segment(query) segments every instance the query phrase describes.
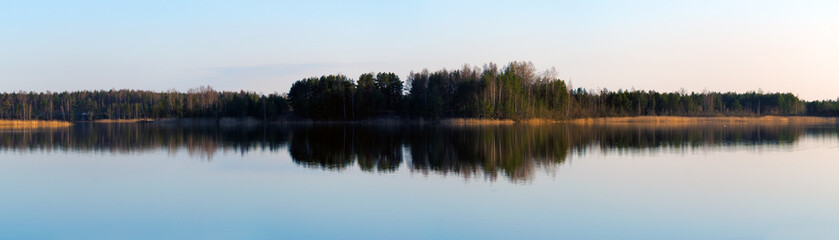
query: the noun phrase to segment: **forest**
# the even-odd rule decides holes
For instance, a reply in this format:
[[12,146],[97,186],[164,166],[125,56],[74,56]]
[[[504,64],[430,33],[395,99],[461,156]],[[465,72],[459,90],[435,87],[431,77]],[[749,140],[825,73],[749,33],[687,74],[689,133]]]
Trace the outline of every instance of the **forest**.
[[287,94],[261,94],[253,92],[216,91],[207,85],[184,92],[174,91],[110,90],[59,92],[0,92],[0,119],[86,121],[105,119],[218,118],[249,118],[267,121],[286,119],[348,121],[383,118],[418,119],[436,120],[446,118],[526,119],[537,118],[558,120],[591,117],[644,116],[748,116],[783,115],[839,116],[839,104],[838,100],[804,101],[791,93],[765,93],[761,91],[740,93],[728,92],[661,92],[645,90],[588,90],[581,88],[574,89],[558,77],[555,69],[538,72],[532,62],[512,62],[504,66],[489,63],[477,68],[465,64],[461,69],[411,72],[403,83],[398,74],[387,72],[361,74],[356,81],[344,75],[328,75],[303,79],[293,83]]
[[552,69],[539,73],[531,62],[513,62],[501,67],[491,63],[480,67],[465,66],[456,70],[448,70],[411,72],[404,85],[394,73],[363,74],[356,83],[344,75],[330,75],[317,78],[308,78],[294,83],[288,94],[288,100],[297,115],[309,119],[332,120],[356,120],[377,117],[392,117],[432,119],[451,118],[527,119],[540,118],[557,120],[590,117],[647,116],[732,116],[797,115],[836,116],[839,112],[839,104],[835,101],[806,102],[791,93],[765,93],[761,91],[741,93],[727,92],[661,92],[641,90],[622,90],[612,91],[605,89],[594,91],[581,88],[572,89],[565,81],[558,79],[556,71]]
[[236,92],[216,91],[209,87],[200,87],[184,92],[171,91],[161,92],[128,90],[84,91],[52,93],[16,92],[0,94],[0,119],[37,120],[88,121],[103,119],[184,118],[196,118],[247,117],[259,119],[276,119],[279,115],[289,111],[286,98],[278,94],[262,95],[251,92]]

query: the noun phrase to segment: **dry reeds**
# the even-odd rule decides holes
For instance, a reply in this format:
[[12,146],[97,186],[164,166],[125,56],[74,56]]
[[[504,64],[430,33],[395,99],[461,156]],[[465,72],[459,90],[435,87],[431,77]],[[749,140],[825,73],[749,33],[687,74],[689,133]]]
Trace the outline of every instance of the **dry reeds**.
[[480,125],[507,125],[516,123],[516,121],[509,119],[496,119],[474,118],[452,118],[448,119],[444,119],[440,120],[441,124],[457,126]]
[[549,119],[538,118],[522,119],[517,120],[509,119],[500,119],[478,118],[451,118],[439,120],[441,124],[457,126],[464,126],[497,125],[502,125],[523,124],[532,125],[551,124],[558,123],[558,121]]
[[0,120],[0,129],[21,129],[44,128],[57,128],[68,127],[72,125],[72,123],[64,121],[44,120]]
[[802,116],[774,116],[752,117],[689,117],[667,116],[639,116],[637,117],[617,117],[595,118],[586,118],[569,120],[570,123],[586,125],[618,125],[623,124],[636,125],[656,125],[671,126],[686,125],[705,124],[748,125],[774,125],[797,124],[827,124],[839,122],[837,118]]

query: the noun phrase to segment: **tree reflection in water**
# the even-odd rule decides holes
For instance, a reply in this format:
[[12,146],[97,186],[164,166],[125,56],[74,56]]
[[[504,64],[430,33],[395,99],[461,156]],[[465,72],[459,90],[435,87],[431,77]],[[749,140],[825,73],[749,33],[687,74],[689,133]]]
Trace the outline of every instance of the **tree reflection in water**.
[[430,125],[414,126],[327,125],[263,125],[243,127],[201,127],[161,126],[150,124],[78,124],[70,128],[62,129],[0,132],[0,147],[3,151],[44,152],[58,151],[126,153],[153,151],[167,151],[173,154],[184,150],[190,155],[212,160],[218,152],[235,152],[243,155],[251,151],[266,151],[275,152],[287,149],[294,162],[300,166],[337,171],[355,166],[367,172],[394,172],[404,164],[413,172],[460,175],[466,178],[482,177],[493,181],[502,176],[512,181],[527,181],[540,169],[551,171],[567,160],[570,155],[598,151],[613,153],[667,149],[689,149],[701,147],[744,147],[760,145],[781,146],[793,144],[804,135],[837,136],[837,129],[833,126],[801,126],[793,125],[775,126],[757,125],[732,127],[719,125],[691,126],[586,126],[562,124],[546,125],[469,126],[463,127]]

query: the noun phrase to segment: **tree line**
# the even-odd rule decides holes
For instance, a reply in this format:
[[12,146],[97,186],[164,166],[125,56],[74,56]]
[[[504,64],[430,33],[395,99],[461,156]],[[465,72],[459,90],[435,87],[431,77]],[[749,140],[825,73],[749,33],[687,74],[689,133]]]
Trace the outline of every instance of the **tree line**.
[[216,91],[209,87],[199,87],[186,92],[170,91],[161,92],[130,90],[113,90],[62,92],[22,92],[0,93],[0,119],[83,121],[105,119],[168,118],[202,118],[245,117],[271,121],[290,115],[303,119],[344,121],[384,118],[422,119],[461,118],[523,119],[540,118],[557,120],[590,117],[631,116],[742,116],[789,115],[839,116],[839,99],[807,102],[790,93],[765,93],[761,91],[740,93],[728,92],[662,92],[642,90],[588,90],[574,87],[558,78],[556,70],[537,71],[532,62],[512,62],[502,67],[492,63],[477,67],[465,65],[461,69],[411,72],[404,83],[397,74],[388,72],[364,73],[355,80],[341,74],[307,78],[294,82],[287,94],[272,94],[266,95],[249,92]]
[[291,107],[296,114],[305,118],[327,120],[355,120],[391,116],[428,119],[459,118],[527,119],[531,118],[564,119],[595,117],[667,115],[668,116],[752,116],[775,115],[806,115],[839,116],[839,103],[835,101],[823,101],[805,102],[792,93],[767,93],[756,91],[742,93],[728,92],[662,92],[642,90],[622,90],[612,91],[605,89],[594,91],[571,87],[565,81],[558,78],[555,69],[538,72],[531,62],[513,62],[501,67],[491,63],[480,67],[465,66],[456,70],[448,70],[411,72],[404,85],[394,73],[362,74],[357,82],[343,75],[331,75],[300,80],[291,87],[288,96]]
[[171,91],[161,92],[130,90],[113,90],[58,92],[24,92],[0,93],[0,119],[39,120],[87,121],[105,119],[177,118],[238,117],[248,117],[260,119],[274,119],[290,110],[284,96],[277,94],[262,95],[252,92],[239,91],[241,92],[217,91],[208,86],[192,89],[186,92]]

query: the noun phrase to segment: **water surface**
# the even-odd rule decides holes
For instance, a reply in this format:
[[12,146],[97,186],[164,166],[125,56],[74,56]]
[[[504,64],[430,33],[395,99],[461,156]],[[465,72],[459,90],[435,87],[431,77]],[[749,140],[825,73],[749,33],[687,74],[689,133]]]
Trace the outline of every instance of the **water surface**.
[[839,173],[839,130],[834,126],[628,126],[526,125],[454,127],[438,126],[371,126],[349,125],[218,127],[190,127],[141,124],[80,124],[68,129],[0,132],[0,239],[10,239],[466,239],[839,239],[839,207]]

